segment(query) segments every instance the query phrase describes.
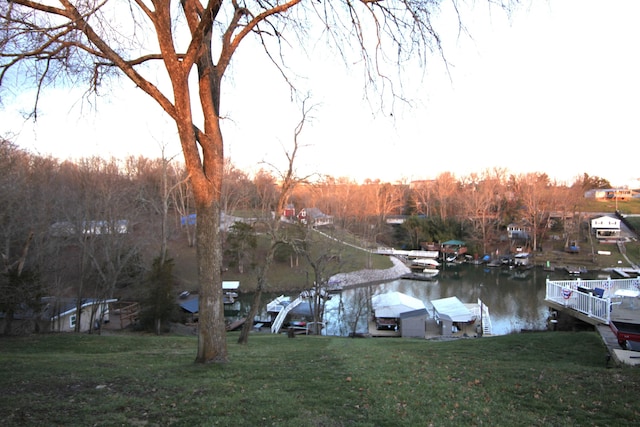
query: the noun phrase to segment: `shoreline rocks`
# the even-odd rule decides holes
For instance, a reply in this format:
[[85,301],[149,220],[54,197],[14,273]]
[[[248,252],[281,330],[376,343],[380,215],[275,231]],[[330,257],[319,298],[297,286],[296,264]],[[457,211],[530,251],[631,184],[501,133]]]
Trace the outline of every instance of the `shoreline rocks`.
[[394,266],[385,270],[365,269],[347,273],[340,273],[331,277],[329,281],[329,290],[338,290],[346,287],[350,287],[370,283],[397,279],[411,271],[402,261],[392,256],[390,258]]

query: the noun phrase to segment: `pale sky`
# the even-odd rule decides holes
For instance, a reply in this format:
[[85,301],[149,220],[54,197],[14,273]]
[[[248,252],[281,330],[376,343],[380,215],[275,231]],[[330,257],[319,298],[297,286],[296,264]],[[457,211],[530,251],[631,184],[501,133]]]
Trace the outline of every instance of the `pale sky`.
[[[557,181],[570,183],[583,173],[608,179],[615,186],[640,187],[640,25],[640,1],[630,0],[536,0],[521,7],[509,20],[498,10],[489,11],[483,2],[475,2],[475,9],[462,12],[472,38],[457,35],[457,29],[445,11],[440,22],[453,24],[443,28],[445,54],[450,64],[448,75],[441,59],[435,55],[428,60],[427,70],[404,70],[403,89],[411,104],[384,105],[382,111],[363,100],[362,73],[355,68],[348,70],[317,44],[309,47],[313,61],[297,70],[311,96],[309,103],[318,104],[299,141],[305,145],[298,157],[299,176],[316,173],[362,180],[368,178],[386,181],[432,179],[446,170],[459,177],[494,167],[507,168],[511,173],[544,172]],[[181,153],[173,125],[146,95],[122,79],[122,88],[108,98],[99,98],[96,110],[81,101],[82,89],[50,92],[43,98],[38,124],[23,121],[18,111],[28,108],[30,96],[4,100],[0,112],[1,133],[24,148],[44,154],[74,158],[94,155],[124,157],[129,154],[160,157],[160,146],[166,143],[168,156]],[[300,118],[300,105],[291,102],[288,89],[266,62],[256,66],[249,47],[239,50],[222,98],[226,155],[240,168],[250,172],[264,161],[285,167],[284,148],[291,146],[294,128]],[[375,105],[377,96],[369,93]]]

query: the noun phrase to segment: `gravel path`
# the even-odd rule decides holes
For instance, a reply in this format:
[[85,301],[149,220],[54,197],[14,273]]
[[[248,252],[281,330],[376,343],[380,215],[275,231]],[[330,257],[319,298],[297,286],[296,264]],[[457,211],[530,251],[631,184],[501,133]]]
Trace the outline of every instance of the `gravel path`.
[[365,269],[347,273],[340,273],[330,277],[329,284],[330,289],[335,289],[373,282],[391,280],[396,279],[410,272],[410,268],[405,265],[402,261],[392,256],[390,258],[394,265],[393,267],[383,270],[369,269]]

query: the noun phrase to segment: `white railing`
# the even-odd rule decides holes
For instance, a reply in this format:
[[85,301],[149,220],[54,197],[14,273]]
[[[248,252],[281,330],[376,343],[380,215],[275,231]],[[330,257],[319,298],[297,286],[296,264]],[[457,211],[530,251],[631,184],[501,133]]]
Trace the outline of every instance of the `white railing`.
[[482,324],[483,330],[483,335],[493,335],[492,330],[493,330],[492,325],[491,318],[489,312],[489,308],[479,300],[478,300],[480,304],[483,315],[483,320]]
[[471,313],[475,318],[479,320],[482,328],[482,335],[485,336],[493,335],[492,330],[492,323],[490,315],[488,306],[479,299],[477,301],[477,305],[471,305],[470,308]]
[[[640,290],[640,282],[637,278],[627,279],[608,279],[590,280],[584,280],[578,279],[574,280],[552,281],[547,279],[545,300],[576,310],[588,316],[599,320],[606,324],[610,323],[611,298],[616,296],[616,291],[624,289],[635,290]],[[602,296],[593,293],[593,291],[597,289],[601,290]]]
[[279,312],[284,309],[285,306],[291,302],[291,301],[290,297],[282,295],[273,300],[267,304],[267,311],[270,312]]
[[288,313],[303,302],[303,297],[301,296],[295,300],[282,308],[274,320],[271,329],[272,333],[278,333]]

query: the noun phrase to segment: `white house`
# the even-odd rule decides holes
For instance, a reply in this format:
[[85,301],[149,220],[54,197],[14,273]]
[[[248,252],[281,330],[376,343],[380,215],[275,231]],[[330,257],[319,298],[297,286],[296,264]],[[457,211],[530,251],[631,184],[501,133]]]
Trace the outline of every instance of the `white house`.
[[297,215],[299,221],[303,224],[314,226],[318,226],[327,225],[333,224],[333,217],[322,212],[317,208],[303,208]]
[[585,198],[591,198],[602,201],[613,200],[619,200],[623,201],[631,199],[633,196],[633,191],[625,188],[612,188],[608,189],[595,189],[589,190],[583,194]]
[[599,217],[591,219],[591,228],[597,239],[615,239],[620,237],[620,220],[616,218],[604,215],[604,216]]
[[517,239],[521,239],[525,240],[529,238],[529,227],[512,223],[507,226],[507,230],[508,238],[513,240]]
[[[57,332],[73,332],[79,323],[79,332],[85,332],[109,321],[110,304],[116,303],[118,299],[83,299],[78,303],[78,299],[72,298],[43,297],[40,301],[40,308],[35,310],[22,304],[14,313],[10,321],[13,329],[23,331],[31,331],[35,330]],[[7,320],[5,314],[0,311],[0,327],[5,328]],[[78,314],[78,306],[80,310]]]

